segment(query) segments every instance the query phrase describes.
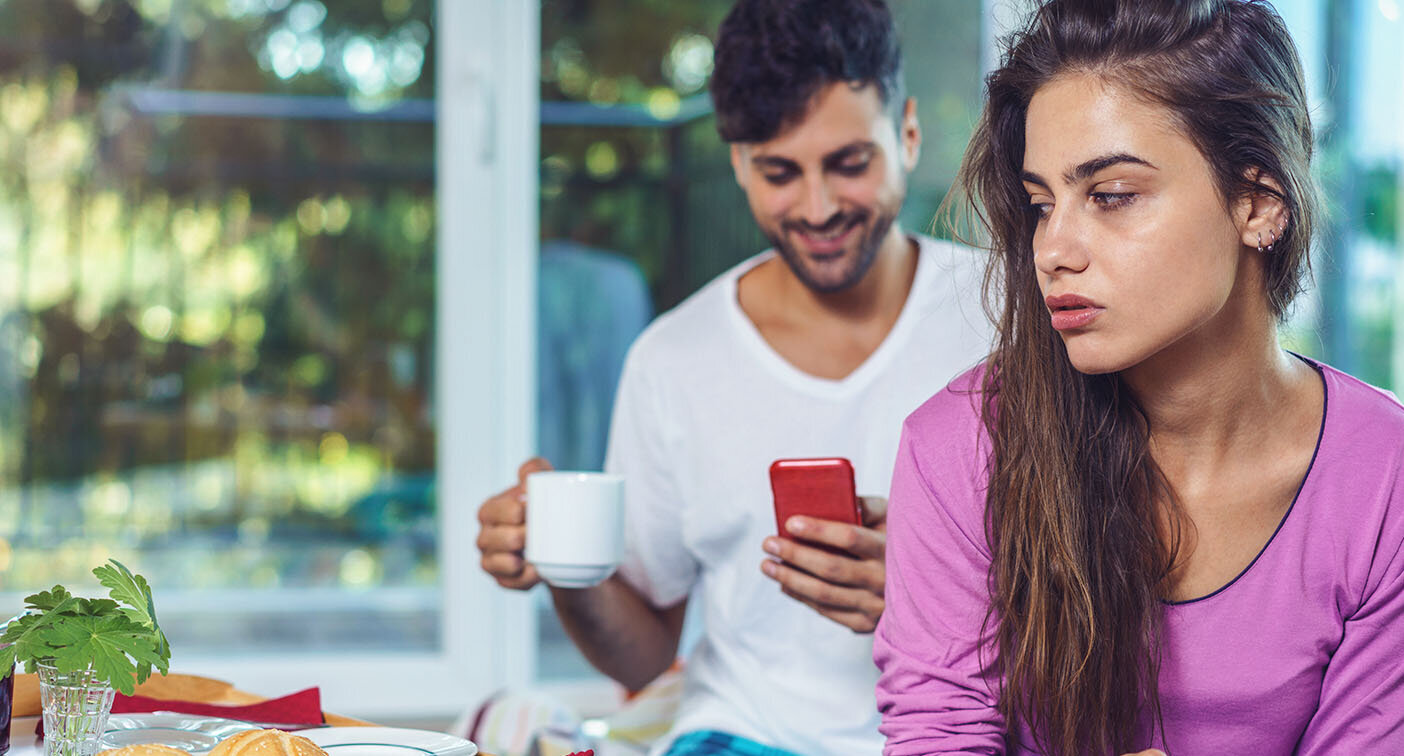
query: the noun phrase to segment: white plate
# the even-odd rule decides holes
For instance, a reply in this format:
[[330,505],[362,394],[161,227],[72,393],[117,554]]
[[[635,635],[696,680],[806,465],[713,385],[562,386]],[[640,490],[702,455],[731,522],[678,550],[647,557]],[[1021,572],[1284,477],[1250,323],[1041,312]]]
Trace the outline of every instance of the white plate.
[[428,754],[432,756],[475,756],[479,751],[471,741],[442,733],[422,730],[376,727],[330,727],[298,732],[324,749],[332,756],[408,756],[412,754]]
[[100,750],[139,744],[164,744],[195,753],[206,753],[225,737],[245,730],[258,729],[256,725],[234,720],[168,712],[146,714],[114,714],[109,717],[106,729],[99,742]]

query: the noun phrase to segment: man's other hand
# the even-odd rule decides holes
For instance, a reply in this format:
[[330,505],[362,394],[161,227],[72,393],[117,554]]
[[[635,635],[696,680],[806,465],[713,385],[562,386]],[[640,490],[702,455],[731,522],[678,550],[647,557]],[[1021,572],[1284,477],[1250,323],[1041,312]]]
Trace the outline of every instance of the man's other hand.
[[885,607],[885,528],[887,501],[881,497],[859,497],[864,523],[860,526],[797,515],[789,518],[785,525],[790,534],[801,541],[829,546],[845,553],[834,554],[807,544],[777,537],[768,537],[762,547],[775,558],[762,561],[762,571],[781,585],[783,592],[809,606],[822,615],[857,632],[868,633],[874,630]]
[[526,538],[526,478],[530,473],[554,469],[547,460],[537,457],[527,461],[518,468],[518,484],[486,500],[478,511],[478,518],[481,524],[477,545],[481,553],[481,567],[502,586],[511,589],[523,590],[531,588],[541,580],[534,567],[525,560],[523,552]]

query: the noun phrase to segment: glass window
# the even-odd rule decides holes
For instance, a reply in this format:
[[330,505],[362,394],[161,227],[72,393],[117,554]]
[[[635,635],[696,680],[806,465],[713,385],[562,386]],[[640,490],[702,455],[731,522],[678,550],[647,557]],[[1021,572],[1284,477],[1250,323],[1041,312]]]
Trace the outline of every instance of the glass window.
[[149,576],[157,590],[162,618],[178,655],[432,650],[440,646],[440,562],[436,541],[434,371],[435,300],[434,68],[431,0],[195,0],[13,0],[0,5],[0,589],[0,605],[16,607],[25,593],[57,583],[91,585],[90,568],[113,556]]
[[1290,344],[1302,352],[1322,359],[1373,384],[1404,394],[1404,201],[1404,132],[1399,127],[1404,111],[1404,7],[1398,0],[1368,0],[1357,4],[1327,0],[1281,0],[1278,7],[1299,45],[1309,82],[1318,141],[1317,166],[1327,209],[1313,259],[1314,285],[1296,311]]

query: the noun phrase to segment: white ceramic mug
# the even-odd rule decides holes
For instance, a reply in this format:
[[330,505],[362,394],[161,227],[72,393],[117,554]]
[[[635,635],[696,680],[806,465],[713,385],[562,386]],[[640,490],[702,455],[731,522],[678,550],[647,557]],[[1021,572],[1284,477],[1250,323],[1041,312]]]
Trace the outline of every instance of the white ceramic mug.
[[529,474],[526,484],[526,535],[525,556],[545,581],[556,587],[581,588],[596,585],[611,576],[623,555],[623,504],[624,482],[623,476],[593,472],[547,471]]

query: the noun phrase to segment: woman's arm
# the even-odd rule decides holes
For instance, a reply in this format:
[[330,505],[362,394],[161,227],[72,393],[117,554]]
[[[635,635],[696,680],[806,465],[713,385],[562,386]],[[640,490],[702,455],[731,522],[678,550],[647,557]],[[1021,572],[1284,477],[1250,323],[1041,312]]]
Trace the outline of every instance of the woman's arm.
[[1357,610],[1345,619],[1341,641],[1328,662],[1318,707],[1298,746],[1297,756],[1325,756],[1329,754],[1352,754],[1399,753],[1404,747],[1404,481],[1400,482],[1378,540],[1363,601]]
[[983,467],[982,460],[959,458],[963,455],[974,456],[974,443],[951,443],[959,429],[943,428],[934,443],[923,443],[923,411],[916,413],[904,428],[889,502],[886,607],[875,636],[874,656],[880,672],[876,701],[883,716],[881,729],[887,738],[885,754],[1004,754],[1004,726],[986,669],[992,660],[990,648],[978,642],[988,603],[987,578],[990,562],[983,532],[984,502],[966,470]]

